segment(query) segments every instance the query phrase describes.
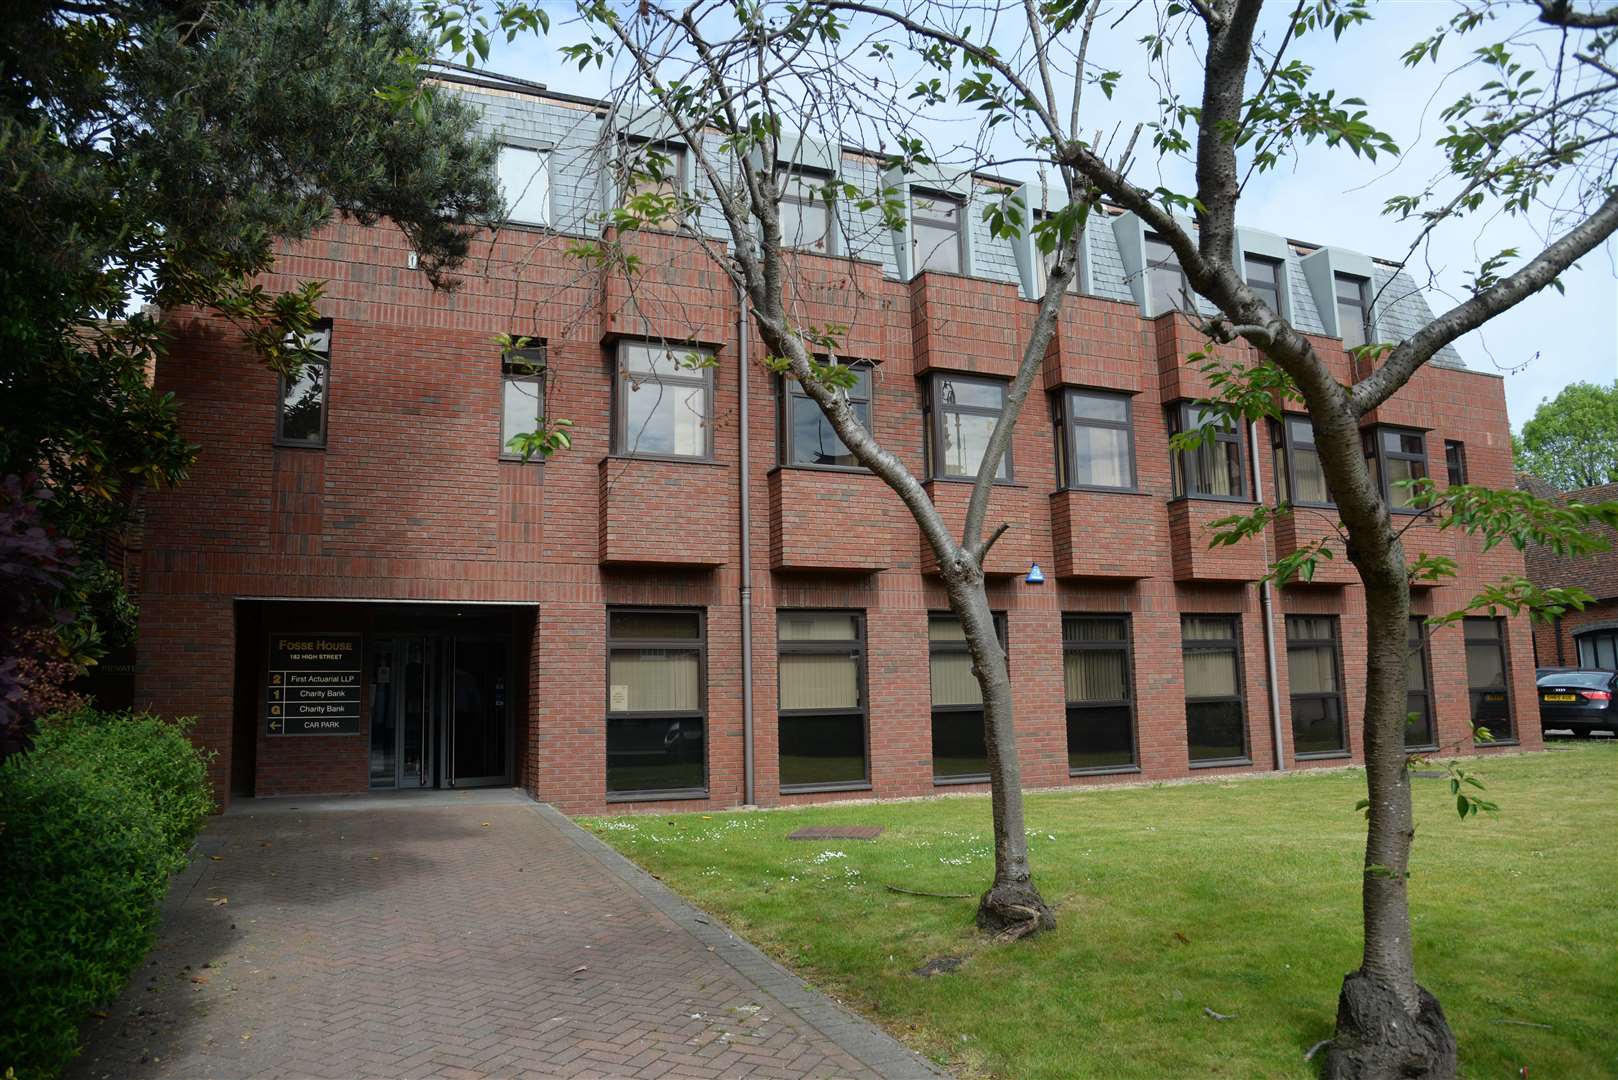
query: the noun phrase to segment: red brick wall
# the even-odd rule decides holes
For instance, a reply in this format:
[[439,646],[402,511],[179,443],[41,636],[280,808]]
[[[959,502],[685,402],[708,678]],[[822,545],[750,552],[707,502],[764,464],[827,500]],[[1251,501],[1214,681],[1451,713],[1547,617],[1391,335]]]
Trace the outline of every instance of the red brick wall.
[[[516,774],[533,793],[575,813],[604,809],[606,605],[701,606],[708,622],[708,799],[632,805],[655,810],[733,805],[743,800],[739,500],[740,409],[736,312],[729,284],[677,237],[631,238],[646,263],[647,289],[627,290],[563,254],[570,239],[513,228],[480,245],[456,293],[434,293],[406,265],[406,243],[391,230],[339,224],[283,258],[269,288],[316,276],[328,282],[321,313],[334,319],[329,446],[323,451],[274,447],[276,379],[254,363],[222,321],[181,311],[170,319],[175,345],[158,367],[157,386],[179,395],[185,435],[203,448],[191,481],[148,498],[139,694],[157,709],[200,716],[199,740],[221,751],[213,772],[222,793],[229,783],[233,701],[256,701],[257,687],[237,674],[233,604],[243,597],[496,602],[537,606],[537,630],[517,632],[518,655],[527,657]],[[1251,765],[1213,772],[1267,770],[1274,764],[1257,576],[1277,548],[1208,555],[1206,521],[1239,509],[1228,503],[1171,503],[1165,404],[1201,384],[1177,357],[1198,346],[1173,319],[1142,320],[1129,305],[1078,297],[1045,359],[1045,390],[1079,384],[1132,391],[1140,494],[1057,494],[1051,414],[1040,393],[1028,402],[1013,439],[1014,483],[996,489],[990,524],[1013,523],[996,548],[990,603],[1006,613],[1025,783],[1034,786],[1117,782],[1117,777],[1068,777],[1059,623],[1062,612],[1127,612],[1132,615],[1141,773],[1150,778],[1187,776],[1179,613],[1239,615]],[[868,477],[781,467],[776,451],[777,379],[756,362],[748,363],[753,624],[758,801],[769,803],[840,797],[779,794],[775,729],[776,607],[856,608],[867,612],[871,793],[882,796],[930,794],[932,782],[926,612],[948,608],[920,535],[896,499]],[[888,282],[870,265],[805,258],[793,316],[805,325],[847,322],[851,352],[875,362],[875,434],[918,475],[923,466],[920,372],[924,367],[1009,374],[1034,307],[1007,286],[943,274]],[[694,337],[715,347],[714,463],[634,462],[608,457],[615,336]],[[1474,481],[1503,487],[1513,481],[1501,380],[1484,375],[1433,369],[1383,411],[1429,424],[1429,462],[1441,477],[1444,437],[1465,439]],[[548,341],[548,414],[574,420],[574,447],[541,464],[499,461],[500,359],[492,338],[505,331]],[[363,790],[365,736],[254,741],[259,792]],[[1278,589],[1275,616],[1283,731],[1289,731],[1282,616],[1289,611],[1340,614],[1351,752],[1357,758],[1364,600],[1352,581]],[[1422,611],[1448,611],[1503,573],[1521,573],[1520,555],[1447,536],[1463,575],[1417,597]],[[1470,746],[1459,629],[1439,633],[1432,647],[1439,727],[1445,744]],[[1538,746],[1528,628],[1512,621],[1513,697],[1525,746]],[[964,514],[965,484],[928,485],[952,521]],[[1325,521],[1297,525],[1289,543],[1305,542]],[[1046,568],[1045,585],[1023,582],[1029,562]],[[747,344],[752,362],[765,354],[755,333]]]

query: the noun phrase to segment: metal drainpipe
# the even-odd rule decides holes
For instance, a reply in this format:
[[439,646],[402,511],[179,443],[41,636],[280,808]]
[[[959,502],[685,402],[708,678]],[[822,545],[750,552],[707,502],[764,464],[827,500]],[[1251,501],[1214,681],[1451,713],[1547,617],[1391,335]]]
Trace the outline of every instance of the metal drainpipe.
[[740,497],[739,501],[742,688],[744,753],[744,803],[755,805],[752,609],[750,533],[750,429],[748,352],[749,328],[746,295],[743,286],[738,282],[736,289],[738,308],[738,352]]
[[[1267,691],[1272,723],[1272,739],[1275,771],[1286,771],[1281,712],[1278,690],[1277,652],[1273,622],[1273,594],[1271,581],[1267,578],[1260,583],[1261,614],[1263,619],[1265,654],[1268,680]],[[1263,473],[1260,460],[1259,424],[1250,423],[1249,428],[1252,469],[1256,495],[1263,496]]]

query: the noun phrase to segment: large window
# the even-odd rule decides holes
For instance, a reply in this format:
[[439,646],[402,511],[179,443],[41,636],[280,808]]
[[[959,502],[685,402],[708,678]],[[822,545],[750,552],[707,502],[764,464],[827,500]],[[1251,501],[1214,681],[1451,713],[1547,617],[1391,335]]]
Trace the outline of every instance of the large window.
[[326,446],[332,324],[330,320],[320,320],[301,343],[307,354],[296,375],[280,375],[276,442],[286,445],[321,447]]
[[1068,752],[1070,772],[1107,771],[1135,767],[1134,699],[1131,663],[1130,622],[1126,615],[1064,615],[1062,627]]
[[1058,484],[1062,487],[1134,490],[1135,480],[1131,403],[1128,395],[1087,390],[1065,389],[1054,399],[1058,454]]
[[1282,500],[1296,505],[1331,506],[1332,502],[1310,420],[1306,417],[1288,415],[1283,417],[1281,423],[1272,426],[1276,477]]
[[1294,754],[1299,757],[1338,755],[1348,752],[1341,685],[1337,618],[1329,616],[1307,615],[1288,615],[1285,620]]
[[544,412],[544,379],[548,354],[544,343],[505,351],[502,356],[502,393],[501,456],[510,459],[521,459],[523,455],[510,445],[515,437],[537,431]]
[[1581,667],[1608,670],[1618,670],[1618,629],[1605,629],[1575,634],[1579,663]]
[[1406,482],[1424,478],[1428,475],[1424,433],[1417,431],[1377,426],[1362,432],[1363,449],[1368,467],[1391,511],[1413,513],[1421,512],[1413,504],[1414,488]]
[[627,341],[618,344],[618,395],[615,430],[615,453],[623,455],[711,458],[711,411],[712,381],[711,354],[706,350],[680,346],[670,347]]
[[[619,188],[621,206],[639,195],[653,195],[677,203],[685,197],[687,189],[687,154],[685,146],[675,143],[629,138],[623,142]],[[678,205],[671,205],[669,209],[678,210]]]
[[964,244],[964,202],[961,198],[940,193],[913,190],[911,198],[912,263],[917,273],[925,271],[964,272],[965,257]]
[[1354,348],[1367,344],[1373,336],[1371,321],[1371,301],[1369,283],[1365,278],[1337,273],[1334,281],[1339,333],[1346,348]]
[[778,614],[779,678],[778,724],[780,785],[783,791],[833,786],[863,786],[868,782],[866,727],[865,661],[863,615],[850,612],[781,610]]
[[544,150],[502,144],[497,150],[497,177],[508,222],[527,225],[546,225],[550,222],[548,156]]
[[1448,440],[1444,442],[1447,485],[1452,487],[1466,485],[1469,476],[1464,442]]
[[[926,407],[929,441],[930,476],[975,478],[1004,405],[1006,384],[1000,381],[936,374],[927,383]],[[994,478],[1008,481],[1013,474],[1009,444]]]
[[1186,693],[1187,733],[1191,766],[1245,763],[1249,758],[1242,687],[1239,625],[1236,616],[1198,616],[1182,616],[1182,643]]
[[[783,376],[784,407],[782,411],[782,464],[859,468],[858,462],[845,446],[816,402],[808,396],[797,380]],[[846,391],[850,407],[865,428],[871,431],[872,369],[867,363],[849,364],[855,374],[855,385]]]
[[1177,257],[1170,246],[1158,234],[1146,233],[1144,241],[1145,268],[1151,311],[1154,316],[1181,309],[1194,310],[1196,305],[1190,298],[1190,289]]
[[1433,750],[1437,748],[1437,742],[1430,681],[1430,666],[1425,627],[1426,619],[1422,616],[1412,616],[1409,621],[1407,644],[1407,712],[1405,731],[1405,747],[1411,750]]
[[779,170],[778,185],[781,194],[779,214],[782,243],[784,247],[824,254],[832,253],[832,212],[824,194],[833,178],[829,173],[796,168],[792,170]]
[[1174,495],[1178,496],[1240,500],[1247,498],[1247,486],[1244,478],[1241,430],[1215,412],[1203,410],[1184,402],[1171,411],[1171,428],[1176,433],[1197,431],[1206,428],[1199,446],[1194,449],[1173,452]]
[[1282,278],[1285,264],[1280,260],[1249,254],[1244,259],[1246,282],[1250,289],[1275,313],[1281,313]]
[[[952,614],[936,614],[929,617],[928,633],[929,637],[933,766],[935,783],[984,781],[988,778],[985,719],[981,689],[975,675],[964,631],[958,618]],[[996,614],[995,627],[1001,646],[1005,647],[1006,634],[1003,615]]]
[[606,787],[609,797],[696,793],[705,791],[705,633],[703,615],[698,611],[669,609],[609,609],[607,637],[607,750]]
[[1463,619],[1467,677],[1473,728],[1487,728],[1493,742],[1510,742],[1515,740],[1507,682],[1508,665],[1504,621],[1501,617],[1469,616]]

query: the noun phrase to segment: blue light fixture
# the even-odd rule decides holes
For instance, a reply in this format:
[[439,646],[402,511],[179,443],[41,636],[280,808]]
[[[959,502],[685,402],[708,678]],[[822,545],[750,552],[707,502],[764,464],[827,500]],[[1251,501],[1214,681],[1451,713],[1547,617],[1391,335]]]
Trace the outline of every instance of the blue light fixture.
[[1044,583],[1045,579],[1045,575],[1037,562],[1032,564],[1025,580],[1029,584],[1036,585]]

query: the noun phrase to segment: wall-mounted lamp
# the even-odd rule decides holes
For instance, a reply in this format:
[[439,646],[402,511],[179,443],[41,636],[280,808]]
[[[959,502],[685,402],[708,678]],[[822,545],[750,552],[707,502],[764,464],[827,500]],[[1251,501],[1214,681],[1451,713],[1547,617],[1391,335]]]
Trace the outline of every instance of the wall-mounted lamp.
[[1032,564],[1028,573],[1025,579],[1026,583],[1036,585],[1044,583],[1045,579],[1045,575],[1037,562]]

